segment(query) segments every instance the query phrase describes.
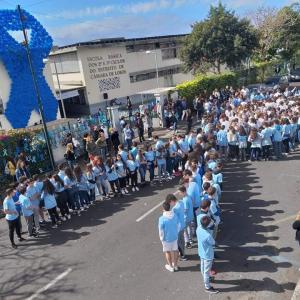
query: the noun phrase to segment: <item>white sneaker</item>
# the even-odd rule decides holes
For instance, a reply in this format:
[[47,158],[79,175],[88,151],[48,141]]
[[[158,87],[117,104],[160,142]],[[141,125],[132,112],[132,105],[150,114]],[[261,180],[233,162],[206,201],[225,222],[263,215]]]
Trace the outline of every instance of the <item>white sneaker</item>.
[[178,271],[179,270],[178,266],[173,266],[174,271]]
[[135,192],[135,187],[132,187],[132,191]]
[[71,220],[69,219],[71,219],[71,215],[69,215],[71,214],[67,215],[67,219]]
[[125,192],[122,188],[121,192],[124,196],[125,194]]
[[137,187],[135,187],[136,191],[139,191],[139,188]]
[[173,269],[170,265],[166,264],[165,267],[165,269],[171,272],[174,272],[174,267]]
[[67,220],[66,217],[62,216],[64,217],[61,217],[61,219],[62,221],[66,221]]
[[125,187],[125,193],[128,194],[129,192]]
[[69,212],[72,213],[73,211],[73,209],[69,209]]
[[81,207],[80,210],[83,211],[84,211],[84,207]]
[[88,209],[88,205],[85,204],[84,207],[86,209]]

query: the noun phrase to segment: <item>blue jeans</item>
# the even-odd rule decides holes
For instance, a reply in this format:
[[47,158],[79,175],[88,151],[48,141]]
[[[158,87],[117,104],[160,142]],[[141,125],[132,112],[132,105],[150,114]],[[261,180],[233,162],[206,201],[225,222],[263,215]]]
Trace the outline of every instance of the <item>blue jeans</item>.
[[167,171],[170,176],[172,175],[174,170],[175,159],[174,157],[170,157],[166,159],[166,165]]
[[280,141],[278,142],[274,141],[273,144],[274,154],[276,158],[281,158],[282,156],[282,142]]
[[95,201],[96,197],[95,196],[95,187],[91,189],[90,189],[89,193],[90,199],[92,202]]
[[208,289],[211,287],[210,284],[210,271],[212,267],[213,260],[209,260],[203,259],[201,257],[200,261],[201,259],[200,267],[201,273],[203,277],[205,288]]
[[127,149],[130,150],[132,146],[132,139],[126,139],[125,141],[127,145]]
[[101,194],[104,196],[106,196],[107,195],[109,191],[109,187],[107,183],[107,180],[103,177],[99,176],[96,180],[96,185],[99,192]]
[[141,179],[141,182],[144,182],[145,180],[146,170],[147,166],[145,164],[141,164],[139,167],[139,171]]
[[159,180],[160,178],[161,180],[162,176],[166,177],[166,164],[164,163],[162,164],[158,164],[158,172]]
[[90,203],[90,198],[88,192],[89,191],[83,190],[79,190],[79,198],[81,207],[83,207],[85,205],[89,205]]
[[79,194],[78,190],[75,186],[67,190],[68,196],[68,200],[69,208],[74,209],[72,210],[78,209],[79,211],[80,207],[79,198]]
[[255,148],[251,148],[251,152],[250,159],[253,160],[258,160],[260,149],[261,148],[256,147]]
[[148,161],[148,163],[147,163],[150,175],[150,180],[151,182],[154,178],[154,165],[153,161],[151,162],[152,161]]

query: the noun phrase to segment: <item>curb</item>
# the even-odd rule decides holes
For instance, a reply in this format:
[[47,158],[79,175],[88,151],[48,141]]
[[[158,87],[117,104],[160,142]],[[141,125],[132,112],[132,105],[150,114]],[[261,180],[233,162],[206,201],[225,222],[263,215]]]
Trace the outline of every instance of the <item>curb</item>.
[[291,300],[300,300],[300,278],[296,286],[292,297]]

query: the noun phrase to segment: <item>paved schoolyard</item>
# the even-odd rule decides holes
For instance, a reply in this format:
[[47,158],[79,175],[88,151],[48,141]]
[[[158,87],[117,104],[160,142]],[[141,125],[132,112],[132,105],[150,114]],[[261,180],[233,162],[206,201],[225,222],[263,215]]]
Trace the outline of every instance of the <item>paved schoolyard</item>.
[[[73,299],[110,299],[114,300],[149,299],[260,299],[290,299],[299,276],[300,258],[300,249],[294,240],[294,232],[291,227],[294,216],[299,209],[300,153],[295,153],[286,160],[277,162],[235,163],[228,163],[224,172],[225,180],[222,202],[222,218],[223,222],[219,236],[218,258],[215,263],[215,267],[218,272],[214,285],[222,293],[210,296],[203,291],[196,247],[188,251],[189,262],[181,262],[181,272],[171,274],[164,270],[164,264],[157,232],[157,220],[160,214],[160,209],[151,210],[160,203],[168,193],[173,192],[178,179],[153,187],[147,186],[139,192],[126,197],[97,203],[80,217],[75,217],[57,229],[49,229],[41,234],[40,238],[24,242],[16,251],[9,248],[5,220],[0,220],[0,248],[1,258],[0,299]],[[135,221],[144,215],[140,222]],[[149,215],[144,214],[151,211]]]

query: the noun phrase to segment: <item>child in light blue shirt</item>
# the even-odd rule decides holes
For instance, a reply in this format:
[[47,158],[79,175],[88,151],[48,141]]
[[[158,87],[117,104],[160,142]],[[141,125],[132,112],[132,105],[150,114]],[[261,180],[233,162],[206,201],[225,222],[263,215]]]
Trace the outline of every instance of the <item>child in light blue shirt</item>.
[[129,173],[129,176],[131,180],[132,191],[139,191],[137,179],[137,175],[138,165],[135,160],[133,156],[132,156],[129,152],[128,157],[126,162]]
[[43,181],[43,189],[41,197],[44,201],[45,205],[46,210],[47,209],[52,222],[52,226],[53,228],[57,228],[58,224],[61,224],[61,221],[57,211],[57,203],[55,197],[55,188],[48,178]]
[[114,196],[118,194],[116,193],[120,193],[120,187],[118,175],[116,168],[116,166],[112,158],[109,158],[107,161],[106,168],[106,172],[110,186]]
[[181,258],[181,260],[186,260],[185,253],[185,245],[184,232],[186,228],[185,217],[185,209],[183,201],[181,200],[178,201],[175,195],[171,194],[168,194],[166,198],[166,202],[168,202],[171,204],[172,210],[177,217],[179,226],[178,241],[178,248]]
[[160,182],[162,182],[162,178],[167,178],[166,165],[166,152],[164,148],[165,147],[160,147],[156,152],[156,158],[158,170],[158,174]]
[[20,192],[19,201],[21,205],[23,215],[26,221],[27,225],[28,234],[30,237],[33,236],[33,214],[34,216],[33,206],[30,200],[26,195],[25,197],[26,191],[26,186],[21,186],[19,192]]
[[164,201],[163,206],[163,215],[159,218],[158,227],[159,233],[159,237],[162,243],[163,247],[163,251],[165,255],[167,263],[165,267],[168,271],[173,272],[178,269],[177,265],[178,257],[178,241],[179,225],[177,217],[171,209],[170,203]]

